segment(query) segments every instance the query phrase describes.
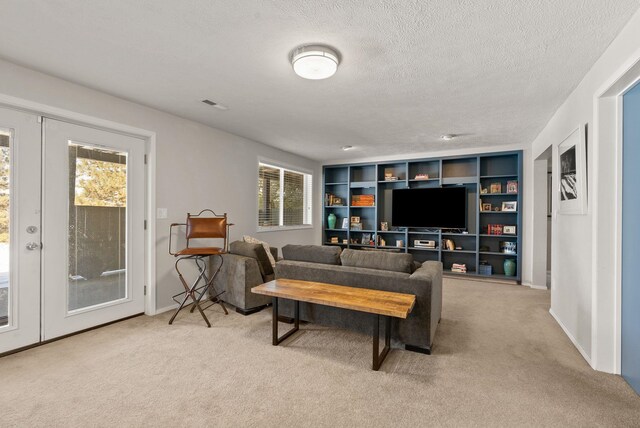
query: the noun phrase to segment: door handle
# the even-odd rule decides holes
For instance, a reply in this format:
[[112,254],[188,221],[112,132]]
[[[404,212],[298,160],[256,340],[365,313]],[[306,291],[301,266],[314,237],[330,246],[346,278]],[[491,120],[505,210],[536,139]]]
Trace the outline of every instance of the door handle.
[[32,251],[36,250],[41,248],[42,244],[34,242],[30,242],[26,244],[26,249]]

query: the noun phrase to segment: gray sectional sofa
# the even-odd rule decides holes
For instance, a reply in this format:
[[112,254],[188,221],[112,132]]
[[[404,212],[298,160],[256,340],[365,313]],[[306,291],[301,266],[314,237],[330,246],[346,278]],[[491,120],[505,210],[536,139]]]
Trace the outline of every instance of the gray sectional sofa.
[[[442,263],[431,260],[421,264],[413,262],[412,255],[404,253],[374,252],[348,249],[342,250],[336,246],[314,246],[288,245],[282,248],[283,260],[276,262],[275,277],[322,282],[333,284],[412,294],[416,296],[416,303],[413,310],[407,319],[392,319],[392,344],[395,348],[403,345],[406,349],[430,354],[437,326],[440,320],[442,307]],[[357,330],[367,334],[371,334],[371,314],[320,305],[300,303],[300,318],[310,322]],[[280,313],[285,316],[293,317],[293,302],[282,299]]]

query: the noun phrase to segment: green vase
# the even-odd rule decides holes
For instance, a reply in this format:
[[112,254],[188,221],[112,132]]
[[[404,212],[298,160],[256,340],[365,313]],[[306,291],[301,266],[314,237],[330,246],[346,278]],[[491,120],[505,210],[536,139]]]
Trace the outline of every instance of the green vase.
[[335,229],[336,222],[336,218],[335,214],[331,213],[328,216],[327,220],[327,224],[329,229]]
[[516,261],[513,259],[505,259],[503,264],[504,268],[504,274],[507,276],[515,276],[516,270]]

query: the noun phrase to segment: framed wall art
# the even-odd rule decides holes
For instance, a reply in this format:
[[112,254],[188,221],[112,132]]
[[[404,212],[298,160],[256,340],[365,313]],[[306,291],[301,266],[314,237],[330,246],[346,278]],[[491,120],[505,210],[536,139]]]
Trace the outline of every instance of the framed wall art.
[[586,126],[580,125],[563,141],[558,145],[558,164],[560,173],[559,186],[559,214],[575,214],[579,215],[586,214],[587,210],[587,181],[586,148]]

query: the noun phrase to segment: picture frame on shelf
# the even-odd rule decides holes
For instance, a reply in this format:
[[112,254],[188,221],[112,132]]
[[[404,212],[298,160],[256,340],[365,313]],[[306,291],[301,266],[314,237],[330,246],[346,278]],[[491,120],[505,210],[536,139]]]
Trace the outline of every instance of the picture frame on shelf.
[[389,229],[388,222],[385,221],[380,223],[380,230],[383,231],[388,231]]
[[344,229],[348,229],[349,227],[349,219],[346,217],[342,219],[342,224],[341,228]]
[[485,212],[492,211],[492,204],[490,203],[482,203],[481,206],[481,211]]
[[517,201],[503,201],[502,204],[501,211],[506,212],[516,212],[517,210]]
[[504,225],[503,228],[503,234],[508,235],[516,235],[516,225]]
[[371,238],[371,234],[369,233],[363,233],[361,239],[361,244],[364,245],[370,245]]
[[344,206],[344,204],[342,198],[338,197],[334,197],[332,201],[332,206]]
[[581,124],[571,132],[569,136],[558,145],[558,163],[560,167],[559,194],[559,214],[570,214],[583,215],[587,213],[587,176],[586,153],[586,126]]
[[502,235],[503,233],[503,225],[501,224],[488,224],[487,227],[487,234],[490,235]]
[[508,182],[507,180],[506,193],[511,194],[517,194],[518,192],[518,181],[516,180],[509,180]]
[[490,192],[491,194],[500,193],[502,192],[502,183],[500,182],[494,182],[496,183],[491,183],[490,188]]
[[351,216],[350,222],[353,223],[360,223],[360,216]]

